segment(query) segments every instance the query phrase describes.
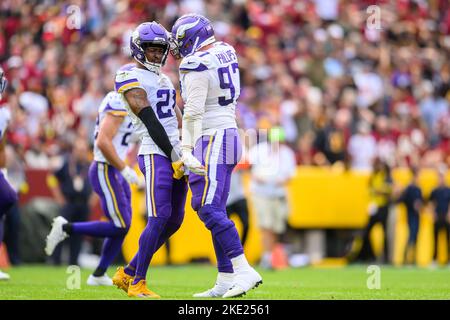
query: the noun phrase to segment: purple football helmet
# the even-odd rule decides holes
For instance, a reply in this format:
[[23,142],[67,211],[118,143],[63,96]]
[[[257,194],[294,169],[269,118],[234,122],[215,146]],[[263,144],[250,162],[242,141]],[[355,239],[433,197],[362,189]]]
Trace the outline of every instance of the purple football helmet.
[[[158,73],[160,72],[160,68],[165,64],[169,50],[168,32],[163,26],[155,22],[146,22],[141,24],[134,30],[130,39],[130,44],[131,54],[134,58],[137,61],[150,71]],[[145,49],[149,47],[158,47],[163,48],[164,52],[163,57],[159,63],[156,63],[148,61],[145,55]]]
[[176,55],[176,50],[183,57],[193,53],[199,49],[211,43],[215,42],[214,31],[210,22],[206,17],[196,14],[186,14],[177,19],[177,20],[172,28],[171,35],[171,41],[176,44],[176,48],[172,49],[172,53]]

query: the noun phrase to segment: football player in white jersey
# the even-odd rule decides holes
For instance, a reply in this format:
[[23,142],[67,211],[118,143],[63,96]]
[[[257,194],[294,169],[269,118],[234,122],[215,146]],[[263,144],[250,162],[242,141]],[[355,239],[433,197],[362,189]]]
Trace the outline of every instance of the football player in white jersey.
[[[0,246],[2,245],[3,237],[4,220],[7,212],[14,204],[17,200],[17,194],[11,186],[6,179],[6,169],[4,169],[6,165],[6,161],[5,144],[6,140],[5,135],[8,125],[10,121],[10,113],[8,109],[4,107],[0,107]],[[0,66],[0,102],[2,99],[2,94],[6,88],[7,82],[3,69]],[[0,271],[0,280],[9,280],[10,276],[6,273]]]
[[[179,67],[182,97],[185,103],[184,108],[182,135],[182,161],[186,168],[190,170],[189,183],[192,193],[192,205],[207,228],[211,231],[218,265],[218,274],[215,286],[211,289],[194,295],[194,297],[222,297],[227,298],[241,296],[251,289],[262,283],[262,279],[258,272],[251,267],[247,261],[234,223],[226,215],[226,201],[229,193],[231,173],[241,157],[241,145],[237,129],[235,111],[236,101],[240,93],[239,70],[237,55],[233,47],[226,43],[216,41],[211,23],[207,18],[196,14],[189,14],[181,17],[175,22],[171,32],[172,54],[183,58]],[[205,168],[206,173],[205,177],[195,174]]]
[[184,176],[183,167],[179,157],[180,150],[179,127],[181,120],[181,114],[176,105],[176,92],[170,79],[160,71],[165,62],[169,51],[168,32],[159,24],[155,22],[147,22],[138,26],[131,36],[130,45],[132,55],[138,63],[131,70],[119,71],[116,75],[116,90],[124,99],[136,132],[141,137],[141,145],[138,158],[140,168],[145,177],[148,222],[139,239],[139,249],[137,254],[125,268],[120,267],[113,278],[114,284],[128,293],[128,295],[146,298],[160,298],[157,294],[148,289],[146,283],[146,274],[153,255],[158,249],[172,234],[178,230],[183,220],[187,186]]
[[[131,193],[129,183],[139,184],[139,179],[135,171],[125,164],[125,160],[129,147],[129,139],[133,132],[133,126],[122,99],[118,93],[111,91],[105,97],[99,107],[95,131],[94,160],[89,169],[89,178],[94,190],[99,196],[104,214],[109,221],[78,222],[70,223],[63,217],[59,216],[54,219],[51,230],[47,238],[45,252],[50,256],[58,244],[66,238],[73,234],[105,238],[98,267],[88,279],[86,284],[96,286],[100,285],[111,286],[112,281],[105,272],[120,251],[125,237],[129,229],[131,221]],[[131,65],[125,65],[120,69],[127,69]]]

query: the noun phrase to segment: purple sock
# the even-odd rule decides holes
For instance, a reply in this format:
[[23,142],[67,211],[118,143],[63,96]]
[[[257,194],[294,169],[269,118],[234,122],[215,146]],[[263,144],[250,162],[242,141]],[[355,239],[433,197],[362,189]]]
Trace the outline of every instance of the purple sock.
[[233,273],[233,267],[231,261],[227,256],[222,248],[216,239],[215,240],[213,236],[213,243],[216,257],[217,261],[217,267],[219,272],[229,273]]
[[168,220],[164,218],[153,217],[149,217],[147,225],[140,237],[139,242],[139,247],[137,263],[136,274],[134,279],[133,284],[135,284],[140,280],[146,278],[147,271],[153,255],[157,248],[161,234],[163,233],[165,226]]
[[[158,242],[155,252],[157,252],[164,243],[178,230],[180,226],[178,223],[176,224],[168,222],[165,227],[164,230],[159,239]],[[135,276],[137,265],[138,257],[138,253],[136,253],[136,254],[129,263],[124,269],[125,273],[131,276]]]
[[110,237],[125,236],[128,230],[129,229],[123,228],[119,228],[115,226],[112,222],[100,221],[95,221],[91,222],[81,222],[72,224],[72,234],[80,234],[87,235],[95,237]]
[[138,259],[138,253],[140,252],[137,252],[130,262],[124,269],[124,271],[126,274],[134,277],[136,272],[137,263]]
[[161,235],[156,249],[155,252],[158,251],[161,246],[178,230],[180,226],[179,224],[175,224],[168,222],[162,234]]
[[113,261],[121,249],[124,238],[125,237],[116,237],[112,238],[106,238],[104,241],[101,254],[101,257],[98,268],[105,269],[107,269]]
[[222,251],[229,260],[240,255],[244,253],[242,245],[240,240],[239,235],[235,226],[233,227],[214,235],[215,237],[214,242],[218,243],[222,249]]

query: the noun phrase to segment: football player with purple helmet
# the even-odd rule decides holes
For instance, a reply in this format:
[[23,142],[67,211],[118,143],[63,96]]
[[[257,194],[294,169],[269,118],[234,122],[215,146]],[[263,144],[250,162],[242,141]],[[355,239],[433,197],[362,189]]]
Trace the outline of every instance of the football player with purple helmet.
[[169,51],[168,31],[157,22],[147,22],[139,25],[132,34],[130,41],[130,47],[132,55],[138,64],[129,70],[122,70],[117,72],[115,81],[116,91],[122,96],[133,124],[135,133],[140,137],[141,145],[138,155],[138,160],[140,168],[145,177],[145,182],[148,222],[139,239],[139,249],[136,255],[125,268],[120,267],[113,278],[113,283],[131,296],[147,298],[160,298],[157,294],[147,288],[146,283],[146,274],[153,255],[180,227],[184,217],[184,209],[187,191],[187,186],[184,176],[183,165],[179,158],[180,153],[179,124],[181,120],[181,113],[176,105],[176,92],[171,80],[160,70],[166,61]]
[[194,297],[221,297],[228,298],[241,296],[263,282],[258,272],[250,266],[245,256],[235,225],[228,217],[226,211],[226,202],[230,188],[231,173],[241,157],[241,145],[237,128],[235,110],[240,91],[239,69],[236,51],[231,45],[220,41],[216,41],[213,28],[209,20],[203,16],[196,14],[188,14],[178,18],[171,30],[172,44],[171,53],[182,58],[179,68],[182,99],[185,103],[184,108],[181,150],[181,160],[189,171],[189,183],[192,193],[192,206],[212,235],[218,267],[218,276],[214,287],[204,292],[194,294]]

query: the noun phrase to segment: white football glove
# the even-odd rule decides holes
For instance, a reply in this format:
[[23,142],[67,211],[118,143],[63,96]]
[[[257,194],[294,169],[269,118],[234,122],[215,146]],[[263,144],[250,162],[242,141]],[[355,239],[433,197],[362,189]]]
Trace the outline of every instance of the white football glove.
[[206,170],[204,166],[192,155],[192,153],[186,150],[183,150],[181,160],[187,169],[195,174],[200,175],[206,175]]
[[136,172],[131,168],[128,166],[126,166],[121,172],[122,175],[128,183],[138,185],[140,185],[141,181],[138,176]]

